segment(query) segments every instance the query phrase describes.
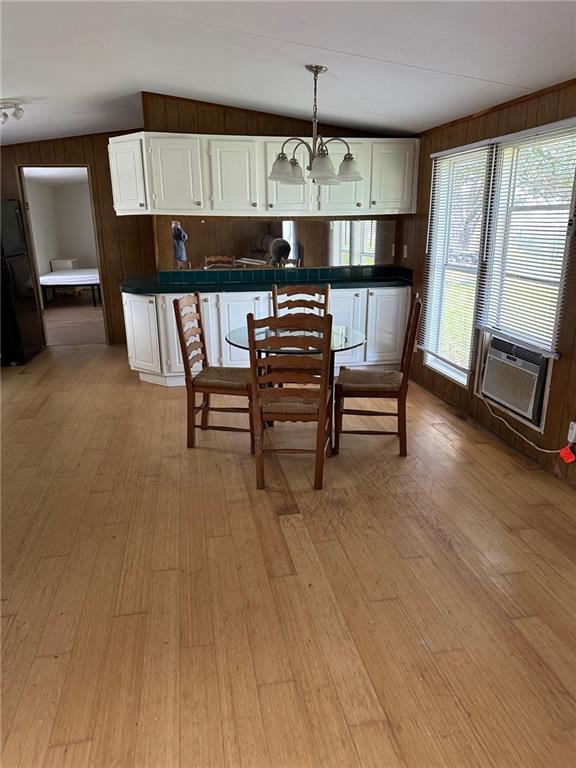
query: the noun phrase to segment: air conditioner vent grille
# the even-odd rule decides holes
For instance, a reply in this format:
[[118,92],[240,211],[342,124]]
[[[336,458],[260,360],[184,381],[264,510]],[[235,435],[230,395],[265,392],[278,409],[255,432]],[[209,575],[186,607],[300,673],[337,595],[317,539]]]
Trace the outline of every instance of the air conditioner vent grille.
[[492,393],[497,394],[498,400],[506,404],[523,415],[531,416],[531,410],[537,378],[534,374],[523,369],[509,364],[496,358],[491,358],[485,374],[484,389],[486,394]]

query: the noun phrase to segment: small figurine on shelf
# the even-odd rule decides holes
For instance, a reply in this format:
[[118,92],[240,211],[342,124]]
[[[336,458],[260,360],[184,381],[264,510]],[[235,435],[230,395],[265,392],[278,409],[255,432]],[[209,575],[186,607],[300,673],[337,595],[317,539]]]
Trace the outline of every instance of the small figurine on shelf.
[[183,230],[180,222],[176,220],[172,220],[171,224],[172,230],[173,248],[173,252],[176,269],[188,269],[188,263],[185,243],[189,236]]

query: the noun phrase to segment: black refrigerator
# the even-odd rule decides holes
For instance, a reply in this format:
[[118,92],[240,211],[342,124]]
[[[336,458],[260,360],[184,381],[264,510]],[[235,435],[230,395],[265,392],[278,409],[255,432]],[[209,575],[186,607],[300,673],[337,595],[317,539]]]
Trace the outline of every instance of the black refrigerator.
[[1,366],[24,364],[46,345],[40,305],[31,268],[19,200],[1,199],[1,216]]

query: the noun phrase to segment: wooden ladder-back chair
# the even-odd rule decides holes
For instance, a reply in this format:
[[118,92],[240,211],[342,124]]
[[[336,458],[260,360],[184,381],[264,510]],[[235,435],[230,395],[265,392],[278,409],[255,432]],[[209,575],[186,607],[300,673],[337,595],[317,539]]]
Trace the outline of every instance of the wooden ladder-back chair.
[[[376,371],[341,368],[336,382],[335,393],[336,404],[334,453],[339,453],[340,434],[365,434],[398,435],[400,444],[400,456],[407,456],[406,402],[410,371],[420,319],[422,304],[419,294],[415,294],[412,301],[399,371]],[[367,416],[396,416],[398,420],[398,431],[362,430],[342,430],[343,416],[345,414]],[[368,410],[345,409],[344,404],[346,398],[377,398],[398,400],[397,412],[387,412]]]
[[[325,452],[331,452],[332,409],[331,352],[332,316],[328,314],[321,317],[315,314],[293,313],[279,318],[271,317],[256,320],[251,313],[247,317],[252,381],[252,401],[257,488],[265,488],[263,450],[287,453],[313,452],[316,456],[314,488],[322,489]],[[290,421],[317,422],[316,450],[296,449],[263,449],[264,423],[271,422]],[[284,352],[288,348],[302,351],[291,353]],[[267,357],[261,358],[261,353],[267,353]]]
[[[195,448],[195,429],[250,432],[251,436],[251,452],[253,452],[252,412],[250,408],[251,376],[249,368],[218,367],[210,366],[207,358],[201,310],[201,301],[198,292],[173,301],[177,328],[184,368],[187,394],[187,444],[189,448]],[[250,429],[209,424],[209,412],[249,413]],[[248,407],[211,407],[210,402],[211,395],[239,396],[248,398]],[[202,395],[201,405],[196,405],[196,392]],[[198,411],[202,413],[200,426],[195,423]],[[193,365],[201,363],[201,368],[197,373],[193,373]]]
[[318,314],[322,316],[329,312],[330,292],[330,284],[320,286],[306,285],[287,285],[279,287],[274,284],[272,288],[273,304],[273,312],[275,317],[294,311],[302,313],[305,309],[315,310],[319,310]]

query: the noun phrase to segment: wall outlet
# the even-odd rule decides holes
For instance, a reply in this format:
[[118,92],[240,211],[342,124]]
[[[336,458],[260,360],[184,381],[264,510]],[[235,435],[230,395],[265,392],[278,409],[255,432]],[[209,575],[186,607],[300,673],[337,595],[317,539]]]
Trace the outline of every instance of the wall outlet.
[[568,443],[573,444],[571,443],[576,443],[576,422],[572,421],[569,426],[568,435]]

